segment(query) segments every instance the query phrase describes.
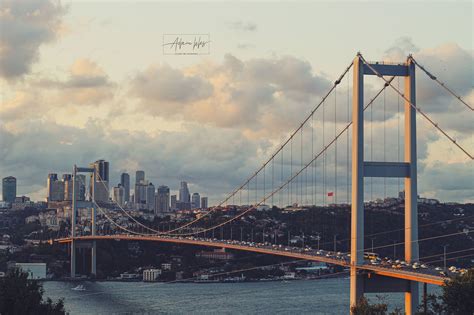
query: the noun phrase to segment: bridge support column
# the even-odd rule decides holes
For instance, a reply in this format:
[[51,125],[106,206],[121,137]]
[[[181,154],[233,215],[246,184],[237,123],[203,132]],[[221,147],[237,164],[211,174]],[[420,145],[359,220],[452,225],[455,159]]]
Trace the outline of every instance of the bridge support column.
[[352,115],[353,127],[352,150],[352,188],[351,221],[351,264],[350,287],[350,303],[351,307],[357,304],[358,300],[363,294],[363,284],[362,279],[358,276],[356,266],[364,264],[364,172],[364,145],[363,147],[364,139],[363,129],[364,125],[363,110],[364,95],[363,90],[364,78],[363,63],[359,55],[354,59],[353,70],[353,100]]
[[72,194],[71,217],[71,241],[70,264],[70,278],[74,278],[76,274],[76,246],[74,238],[75,236],[76,214],[76,191],[77,169],[75,164],[73,168],[72,181]]
[[[407,62],[408,68],[408,76],[405,77],[405,95],[411,102],[405,102],[405,163],[409,164],[409,176],[405,176],[405,261],[412,262],[419,260],[418,231],[417,190],[417,163],[416,140],[416,110],[410,104],[416,105],[415,82],[415,65],[409,57]],[[411,282],[410,287],[410,292],[405,293],[405,311],[407,315],[413,314],[417,311],[419,296],[419,286],[417,282]]]
[[[95,187],[97,178],[96,177],[96,170],[95,167],[92,176],[93,176],[92,187],[92,198],[91,219],[91,235],[94,236],[96,235],[96,214],[95,193]],[[97,252],[96,241],[92,241],[91,256],[91,274],[92,276],[96,276],[97,272],[96,268]]]
[[97,274],[97,268],[96,264],[97,258],[97,251],[96,242],[95,239],[92,243],[91,254],[91,275],[96,276]]
[[75,277],[76,273],[76,247],[75,240],[73,239],[71,240],[70,249],[70,277],[73,278]]

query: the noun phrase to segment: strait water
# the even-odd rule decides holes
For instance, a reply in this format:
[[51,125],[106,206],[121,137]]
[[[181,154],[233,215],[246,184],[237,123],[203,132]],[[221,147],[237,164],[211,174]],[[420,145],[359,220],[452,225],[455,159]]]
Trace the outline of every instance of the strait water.
[[[344,278],[304,281],[231,283],[209,283],[205,284],[183,283],[174,283],[170,284],[160,283],[125,282],[82,282],[87,291],[76,291],[70,290],[79,283],[57,282],[44,282],[45,297],[50,297],[54,300],[63,297],[67,311],[71,314],[348,314],[349,296],[349,278]],[[403,306],[403,293],[383,294],[390,308]],[[368,295],[369,299],[374,302],[378,299],[374,295]]]

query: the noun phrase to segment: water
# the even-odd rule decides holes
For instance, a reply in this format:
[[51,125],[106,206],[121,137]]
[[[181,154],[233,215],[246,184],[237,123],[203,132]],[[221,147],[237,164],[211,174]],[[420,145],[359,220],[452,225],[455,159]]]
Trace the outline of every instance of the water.
[[[70,290],[80,283],[56,282],[44,282],[45,297],[50,297],[54,300],[63,297],[65,301],[65,308],[72,314],[226,314],[347,314],[349,307],[349,279],[345,278],[323,279],[312,281],[264,282],[238,283],[210,283],[206,284],[180,283],[167,284],[163,283],[119,282],[81,282],[86,287],[86,291],[76,291]],[[403,293],[384,295],[391,308],[403,306]],[[375,295],[368,295],[372,302],[376,300]]]

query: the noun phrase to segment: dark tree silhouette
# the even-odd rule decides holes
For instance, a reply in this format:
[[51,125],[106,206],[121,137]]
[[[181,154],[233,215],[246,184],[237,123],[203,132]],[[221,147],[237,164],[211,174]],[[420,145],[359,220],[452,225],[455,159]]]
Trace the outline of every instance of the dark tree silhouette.
[[44,291],[42,286],[38,281],[27,279],[28,275],[20,270],[15,268],[9,271],[4,278],[0,278],[0,314],[10,314],[14,315],[19,314],[36,314],[59,315],[66,314],[64,307],[63,300],[61,299],[57,302],[53,302],[49,297],[45,302],[43,299],[43,295]]

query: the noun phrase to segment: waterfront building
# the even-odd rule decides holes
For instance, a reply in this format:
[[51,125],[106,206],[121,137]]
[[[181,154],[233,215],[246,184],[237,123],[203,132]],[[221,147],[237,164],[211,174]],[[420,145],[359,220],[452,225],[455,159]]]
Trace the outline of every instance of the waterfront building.
[[153,282],[158,280],[160,275],[161,275],[161,269],[147,269],[143,271],[143,281],[146,282]]

